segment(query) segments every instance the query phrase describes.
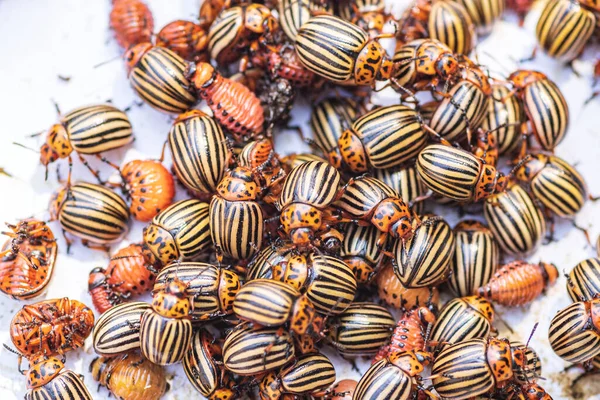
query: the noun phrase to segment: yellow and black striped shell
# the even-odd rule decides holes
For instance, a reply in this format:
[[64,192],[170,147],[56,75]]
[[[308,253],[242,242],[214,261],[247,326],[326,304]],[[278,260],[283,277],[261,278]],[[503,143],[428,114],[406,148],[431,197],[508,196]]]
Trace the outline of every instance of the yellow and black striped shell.
[[177,363],[182,361],[191,344],[192,332],[192,324],[189,319],[181,318],[170,318],[162,315],[151,309],[144,312],[141,317],[140,334],[141,349],[144,356],[154,364],[163,365],[168,365]]
[[64,370],[49,382],[42,386],[33,389],[26,393],[25,400],[55,400],[93,400],[93,398],[83,382],[81,375],[69,370]]
[[[492,135],[496,138],[498,149],[500,155],[509,154],[515,151],[521,143],[523,136],[520,129],[520,125],[524,118],[524,112],[522,104],[520,100],[509,88],[502,84],[491,84],[492,94],[488,101],[487,112],[485,112],[481,124],[481,128],[485,131],[491,131]],[[501,128],[498,127],[505,124],[508,125]]]
[[597,22],[597,16],[590,10],[576,2],[565,0],[550,0],[546,2],[536,28],[536,36],[541,47],[552,57],[558,58],[564,61],[570,61],[579,56],[593,33]]
[[340,252],[340,256],[348,266],[352,269],[358,283],[363,284],[368,283],[376,271],[376,267],[381,263],[381,259],[385,256],[377,245],[378,240],[382,234],[375,226],[361,226],[357,224],[348,224],[344,235],[344,239]]
[[505,6],[505,0],[458,0],[457,3],[462,4],[476,27],[477,33],[482,35],[489,34],[491,31],[495,22],[502,16]]
[[329,321],[329,340],[333,347],[340,352],[342,356],[347,357],[366,356],[375,355],[381,346],[385,345],[389,339],[396,324],[395,320],[389,312],[383,307],[371,302],[355,302],[341,314]]
[[[416,167],[413,165],[404,167],[388,169],[375,169],[370,172],[374,175],[373,176],[389,186],[397,192],[402,200],[408,204],[427,193],[427,187],[423,182],[419,176]],[[423,213],[424,203],[422,202],[417,202],[410,208],[419,215]]]
[[251,281],[257,279],[273,279],[273,272],[272,267],[288,260],[291,255],[291,250],[287,251],[279,251],[271,246],[265,246],[260,252],[255,255],[248,265],[246,276],[247,281]]
[[466,220],[460,222],[454,229],[456,248],[452,259],[451,266],[452,272],[448,280],[448,285],[454,294],[459,297],[468,296],[475,294],[478,288],[487,284],[498,267],[499,259],[499,249],[495,239],[491,231],[483,224],[474,220]]
[[509,184],[507,191],[495,195],[487,199],[484,204],[484,214],[489,227],[500,247],[506,253],[512,255],[526,254],[532,252],[541,242],[546,229],[546,222],[540,210],[525,190],[516,184]]
[[333,167],[326,163],[318,161],[311,161],[303,163],[292,169],[285,179],[279,202],[280,207],[284,207],[293,203],[304,203],[319,208],[324,208],[333,202],[338,190],[341,178],[339,172]]
[[131,351],[139,350],[140,346],[139,332],[140,328],[140,320],[143,313],[151,309],[150,303],[142,302],[128,302],[113,307],[102,314],[98,319],[94,327],[93,334],[93,344],[94,350],[97,354],[105,356],[113,356]]
[[589,258],[577,264],[567,276],[567,291],[572,301],[585,301],[593,299],[595,296],[600,295],[600,258]]
[[254,375],[272,370],[283,366],[293,359],[295,354],[293,341],[289,333],[285,331],[279,333],[278,328],[254,328],[252,323],[242,323],[234,328],[227,334],[223,347],[223,360],[225,368],[236,374],[243,375]]
[[476,36],[474,24],[466,9],[458,2],[444,0],[433,2],[429,16],[428,23],[428,31],[431,38],[436,39],[448,46],[454,53],[468,55],[474,47]]
[[455,239],[454,234],[447,222],[440,217],[425,215],[421,221],[413,220],[413,236],[405,240],[397,240],[394,245],[393,252],[395,260],[394,264],[394,272],[405,288],[415,288],[438,285],[448,278],[450,271],[450,262],[455,250]]
[[[352,398],[354,400],[385,400],[389,399],[402,400],[407,400],[414,399],[417,394],[417,381],[412,371],[406,371],[385,358],[371,365],[358,382]],[[414,357],[414,353],[402,352],[400,356],[412,354],[412,369],[418,368],[421,372],[424,368]]]
[[227,315],[233,313],[233,301],[241,286],[240,279],[236,273],[210,264],[198,262],[178,262],[169,265],[160,271],[156,278],[153,293],[157,293],[165,289],[168,283],[176,279],[182,282],[187,286],[186,293],[191,298],[192,306],[190,316],[191,320],[206,320]]
[[81,182],[61,189],[53,195],[50,206],[50,212],[52,220],[58,220],[62,228],[67,232],[85,241],[102,245],[116,243],[128,232],[129,208],[123,199],[118,195],[105,187],[100,185]]
[[311,252],[308,257],[308,264],[311,271],[310,278],[305,286],[306,294],[311,301],[318,312],[328,315],[339,314],[348,308],[353,301],[357,290],[357,283],[353,273],[349,266],[341,260],[335,257],[315,253]]
[[323,5],[321,0],[280,0],[276,3],[278,4],[279,22],[282,29],[291,41],[294,42],[301,26],[311,18],[315,11],[321,13],[330,11],[330,8],[328,4]]
[[218,184],[225,174],[229,157],[226,138],[219,124],[212,118],[196,110],[194,110],[180,116],[173,125],[168,136],[174,169],[179,181],[186,187],[197,193],[204,194],[210,194],[214,193]]

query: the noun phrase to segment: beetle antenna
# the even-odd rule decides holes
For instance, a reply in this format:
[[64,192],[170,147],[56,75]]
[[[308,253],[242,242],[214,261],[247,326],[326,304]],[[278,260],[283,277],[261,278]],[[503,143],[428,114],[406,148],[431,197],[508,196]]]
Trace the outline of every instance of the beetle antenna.
[[101,62],[93,66],[94,69],[110,63],[116,60],[121,58],[121,55],[118,55],[112,58]]
[[40,153],[36,150],[32,148],[17,142],[13,142],[12,144],[26,149],[39,154]]
[[508,176],[510,177],[514,176],[514,175],[518,169],[531,159],[531,155],[527,155],[521,159],[510,172]]

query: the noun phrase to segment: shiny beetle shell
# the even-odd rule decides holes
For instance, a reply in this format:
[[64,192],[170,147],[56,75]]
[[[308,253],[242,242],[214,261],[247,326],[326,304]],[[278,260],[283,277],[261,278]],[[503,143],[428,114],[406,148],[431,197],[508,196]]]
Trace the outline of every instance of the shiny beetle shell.
[[58,220],[62,228],[67,232],[87,242],[103,245],[115,243],[121,239],[128,231],[129,208],[121,197],[105,187],[100,185],[81,182],[68,187],[64,187],[54,194],[50,204],[51,220]]
[[223,347],[223,360],[225,368],[232,372],[243,376],[248,375],[254,375],[281,367],[289,362],[295,355],[292,337],[285,331],[279,333],[278,328],[253,328],[251,323],[242,323],[229,332],[225,339]]
[[92,396],[83,382],[81,375],[69,370],[65,370],[56,376],[49,382],[42,386],[31,389],[25,396],[25,400],[44,400],[49,399],[72,400],[93,400]]
[[437,1],[432,4],[428,21],[428,30],[431,38],[436,39],[445,44],[455,53],[468,55],[474,47],[476,35],[474,31],[474,24],[466,9],[459,2],[445,1]]
[[396,240],[392,251],[394,255],[394,272],[404,287],[411,288],[434,286],[441,283],[447,279],[450,273],[450,263],[455,250],[455,238],[452,230],[446,221],[438,217],[427,215],[420,221],[413,220],[413,236],[405,240]]
[[[516,150],[520,144],[523,136],[520,130],[519,124],[524,120],[524,112],[522,104],[519,98],[504,85],[500,84],[492,84],[492,94],[488,102],[488,107],[481,124],[481,128],[485,131],[491,131],[491,134],[495,136],[500,155],[509,154]],[[501,128],[498,127],[505,124],[508,125]]]
[[349,306],[344,312],[328,322],[329,326],[329,338],[332,345],[345,357],[353,357],[367,355],[375,355],[381,346],[383,346],[389,339],[396,324],[394,319],[390,313],[383,307],[370,302],[356,302]]
[[581,363],[591,359],[600,354],[600,298],[595,298],[589,301],[582,301],[576,302],[559,311],[551,321],[548,334],[548,338],[553,351],[564,360],[571,363]]
[[448,344],[453,344],[476,338],[485,338],[490,333],[495,313],[492,304],[483,298],[476,296],[469,296],[451,300],[442,308],[434,325],[431,334],[430,341],[441,344],[436,347],[440,350]]
[[400,105],[377,108],[358,118],[352,125],[351,129],[345,131],[338,140],[339,149],[343,159],[350,170],[356,173],[365,172],[371,168],[389,168],[398,166],[418,155],[425,146],[427,141],[427,136],[417,112],[409,107]]
[[103,356],[113,356],[140,349],[140,341],[139,336],[140,320],[143,313],[151,308],[150,304],[143,302],[130,302],[115,306],[102,314],[98,319],[93,331],[93,346],[96,353]]
[[208,37],[206,32],[198,25],[190,21],[182,20],[176,20],[164,26],[158,33],[156,37],[156,46],[164,47],[169,49],[183,58],[190,61],[197,61],[205,57],[203,53],[205,53],[208,47]]
[[45,222],[33,219],[25,219],[14,225],[6,224],[12,232],[3,233],[9,237],[0,250],[0,291],[14,299],[19,300],[30,299],[40,295],[45,289],[52,278],[58,250],[56,241],[52,232]]
[[209,204],[193,199],[176,202],[154,217],[151,223],[144,228],[144,245],[151,264],[161,267],[173,261],[195,260],[203,254],[211,244],[209,224]]
[[437,288],[405,288],[395,274],[391,264],[385,266],[377,273],[376,280],[376,285],[380,299],[387,304],[397,309],[410,309],[422,305],[426,305],[431,297],[431,304],[436,305],[439,303],[439,293]]
[[509,184],[506,191],[488,198],[484,205],[484,214],[489,227],[501,248],[505,253],[513,255],[526,254],[533,251],[540,244],[546,228],[546,224],[541,211],[524,189],[517,185]]
[[209,264],[197,262],[180,262],[167,265],[157,276],[154,288],[154,293],[164,290],[168,283],[176,279],[184,283],[187,287],[186,292],[192,301],[192,308],[190,316],[193,320],[205,320],[224,316],[233,313],[233,305],[234,299],[241,286],[239,276],[234,272]]
[[94,312],[84,304],[76,300],[71,300],[67,298],[56,299],[46,300],[25,306],[15,314],[10,323],[10,336],[13,344],[20,353],[26,356],[41,354],[48,356],[65,353],[69,351],[83,346],[85,340],[91,332],[94,325]]
[[105,272],[107,279],[107,284],[111,287],[114,292],[122,294],[126,296],[133,295],[141,295],[150,291],[153,287],[155,276],[147,267],[147,263],[143,253],[142,245],[138,244],[132,244],[119,250],[113,255]]
[[515,173],[515,177],[520,181],[528,184],[534,197],[538,200],[550,211],[554,214],[560,217],[572,217],[582,208],[587,197],[587,190],[585,182],[582,177],[570,164],[558,157],[539,153],[541,154],[532,154]]
[[260,252],[255,255],[248,265],[246,275],[247,281],[251,281],[257,279],[273,279],[273,266],[277,265],[288,260],[291,255],[291,251],[281,251],[271,246],[265,246]]
[[600,258],[589,258],[577,264],[567,276],[567,291],[572,301],[588,301],[600,294]]
[[[395,190],[406,203],[409,204],[414,200],[426,194],[427,192],[427,187],[423,182],[419,176],[415,165],[389,169],[375,169],[371,172],[375,178],[380,180]],[[417,202],[412,205],[411,209],[419,215],[423,213],[424,203],[422,202]]]
[[552,57],[558,58],[564,61],[570,61],[577,57],[581,54],[593,33],[597,22],[597,17],[593,12],[583,5],[566,0],[553,0],[546,2],[536,28],[536,36],[541,47]]
[[568,128],[570,118],[568,105],[562,93],[555,83],[549,79],[546,75],[540,72],[529,70],[520,70],[513,72],[507,79],[512,83],[517,94],[521,98],[525,113],[530,123],[532,131],[541,147],[545,150],[549,151],[553,151],[558,144],[563,140]]
[[192,110],[179,116],[170,130],[168,137],[175,172],[179,180],[185,187],[201,194],[207,195],[212,194],[223,177],[228,164],[229,152],[227,146],[227,140],[219,124],[212,118],[197,110]]
[[375,273],[375,269],[381,262],[384,256],[377,245],[378,240],[381,234],[377,228],[373,226],[362,226],[354,224],[349,224],[344,234],[344,239],[340,252],[340,256],[348,266],[352,269],[358,283],[365,284],[369,282]]
[[129,49],[125,55],[125,59],[128,64],[128,74],[130,83],[134,90],[144,101],[157,110],[169,113],[182,113],[191,108],[197,101],[192,85],[186,76],[187,65],[185,60],[171,50],[161,47],[154,47],[149,43],[141,43]]
[[98,382],[101,386],[106,386],[112,395],[119,399],[136,400],[159,400],[162,395],[167,391],[168,386],[166,373],[163,368],[150,362],[138,353],[129,353],[114,357],[99,357],[93,360],[90,366],[90,371],[94,380]]
[[144,42],[150,42],[152,37],[154,26],[153,15],[147,5],[142,0],[114,0],[110,15],[110,27],[114,30],[117,41],[122,48],[127,49],[133,45]]
[[489,34],[491,31],[495,22],[502,16],[505,6],[505,0],[459,0],[458,3],[463,5],[476,27],[477,33],[482,35]]
[[507,184],[507,178],[492,166],[484,164],[484,162],[469,152],[461,149],[440,144],[433,144],[426,147],[419,155],[417,162],[417,170],[421,178],[428,188],[440,195],[464,203],[478,201],[487,198],[497,192],[502,192]]
[[474,220],[466,220],[460,222],[454,229],[456,248],[451,263],[452,273],[449,278],[448,284],[453,293],[457,296],[461,297],[475,294],[477,289],[489,282],[498,267],[499,259],[499,247],[491,231],[483,224]]
[[341,178],[339,172],[329,165],[325,163],[317,161],[312,161],[301,164],[292,170],[285,179],[279,202],[280,206],[284,207],[293,203],[305,203],[315,207],[325,207],[332,203],[336,196]]
[[298,31],[303,24],[309,20],[315,11],[322,12],[328,11],[329,7],[324,7],[321,0],[281,0],[277,2],[281,28],[292,42],[295,41]]
[[529,263],[524,261],[514,261],[500,267],[486,285],[479,288],[478,295],[484,297],[492,302],[506,306],[518,306],[527,304],[542,294],[547,287],[555,282],[558,276],[558,271],[555,265],[542,262],[538,264]]
[[169,171],[159,161],[153,160],[135,160],[128,163],[121,169],[121,173],[124,178],[126,187],[131,203],[129,208],[132,215],[135,219],[144,222],[148,222],[155,216],[172,203],[175,193],[175,187],[173,178]]

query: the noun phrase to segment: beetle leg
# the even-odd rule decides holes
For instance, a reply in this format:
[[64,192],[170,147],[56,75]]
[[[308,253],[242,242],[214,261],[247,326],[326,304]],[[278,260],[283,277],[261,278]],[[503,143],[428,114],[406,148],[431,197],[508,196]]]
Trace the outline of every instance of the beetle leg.
[[[96,178],[100,185],[104,185],[104,183],[100,177],[99,173],[98,171],[93,169],[89,164],[83,157],[81,154],[77,153],[79,159],[82,163],[94,176]],[[69,156],[69,174],[68,181],[70,185],[71,179],[71,168],[72,164]]]
[[67,244],[67,254],[70,254],[70,249],[73,242],[72,239],[70,239],[68,238],[67,233],[65,229],[62,229],[63,236]]
[[82,245],[88,248],[95,250],[105,251],[108,255],[110,258],[110,247],[106,245],[92,244],[90,241],[86,240],[82,240]]

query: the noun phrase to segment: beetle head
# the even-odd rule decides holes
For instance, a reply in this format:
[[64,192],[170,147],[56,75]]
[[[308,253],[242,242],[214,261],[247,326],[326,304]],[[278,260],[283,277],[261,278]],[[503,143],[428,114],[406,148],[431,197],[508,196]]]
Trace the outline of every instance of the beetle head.
[[64,367],[64,359],[60,359],[55,357],[47,357],[43,355],[35,356],[30,359],[30,367],[27,373],[27,387],[30,389],[34,389],[42,386],[48,383],[57,376]]
[[454,54],[450,53],[444,53],[436,60],[435,65],[435,69],[437,74],[443,78],[446,79],[458,73],[459,69],[459,63]]
[[216,74],[214,67],[210,63],[201,62],[196,64],[195,69],[192,76],[192,80],[193,84],[196,89],[200,89],[211,84]]
[[124,55],[124,59],[126,63],[127,72],[128,76],[141,59],[147,52],[153,48],[152,44],[148,42],[144,42],[131,46]]

